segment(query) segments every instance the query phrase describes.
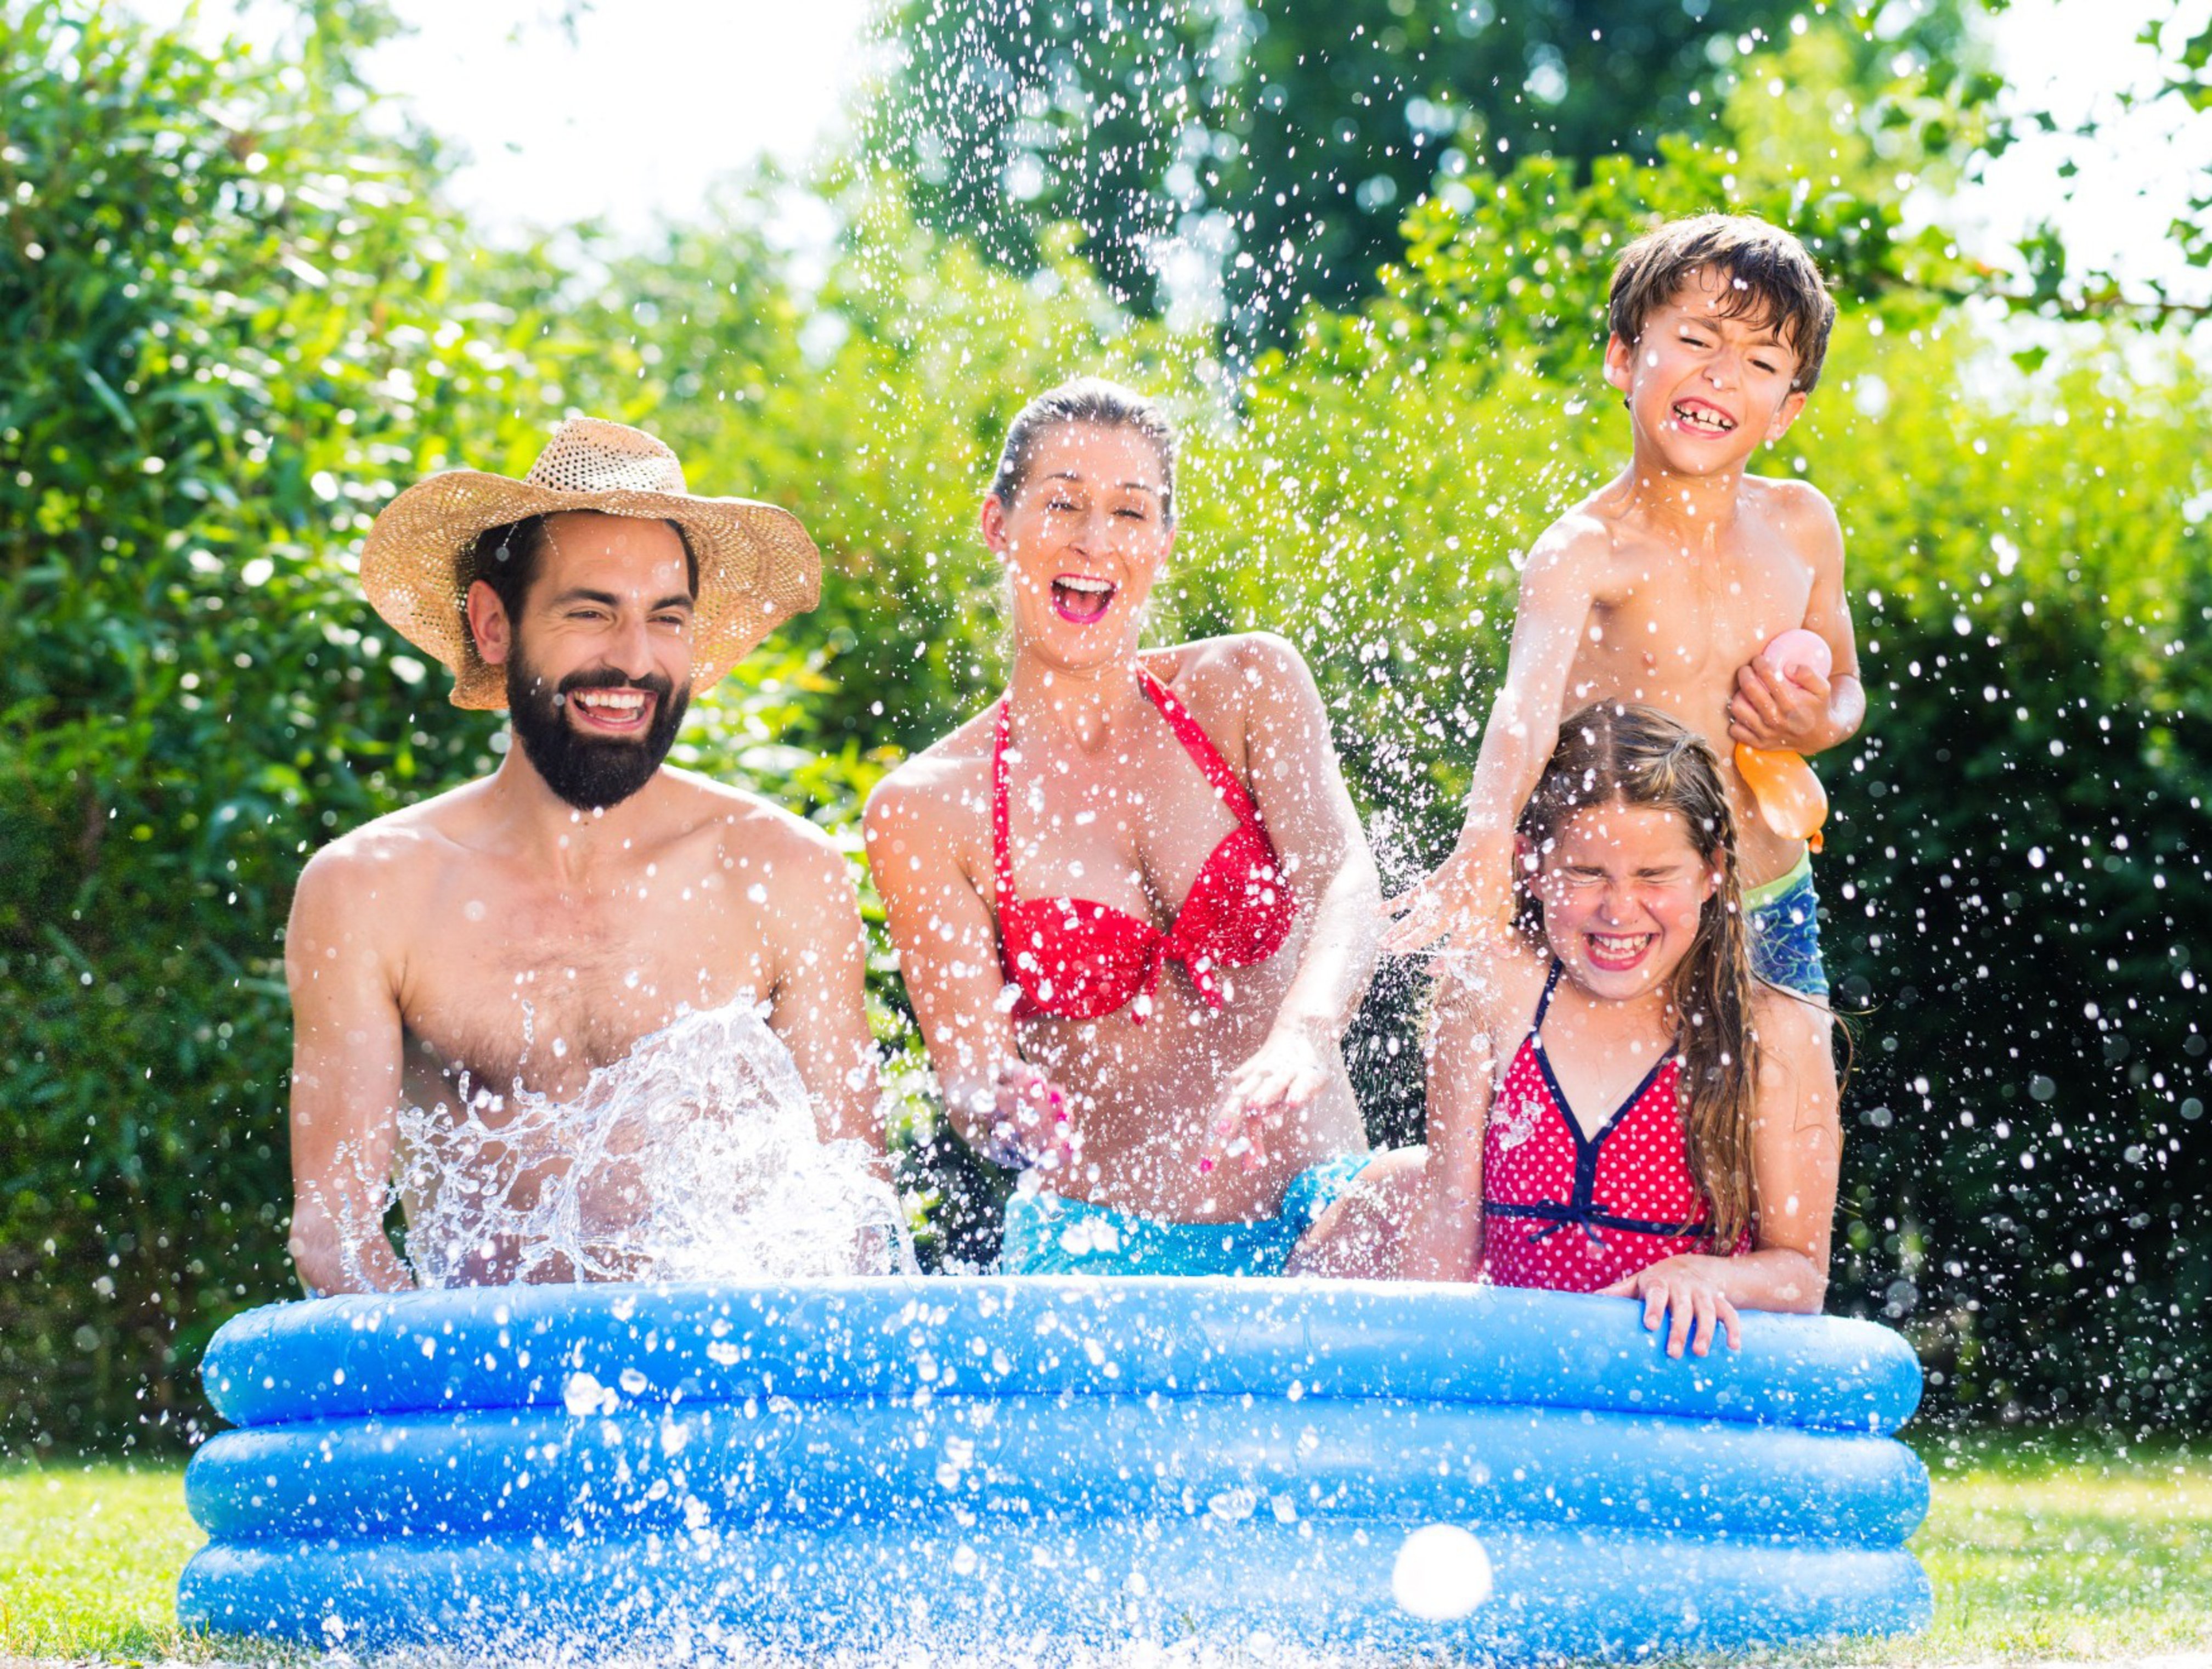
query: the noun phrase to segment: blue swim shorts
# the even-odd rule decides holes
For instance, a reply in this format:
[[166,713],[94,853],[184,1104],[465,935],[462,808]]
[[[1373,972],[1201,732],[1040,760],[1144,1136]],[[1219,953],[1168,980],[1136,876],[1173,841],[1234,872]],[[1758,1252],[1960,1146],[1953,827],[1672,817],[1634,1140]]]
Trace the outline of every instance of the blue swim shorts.
[[1808,851],[1793,869],[1778,880],[1746,890],[1743,895],[1751,971],[1757,978],[1804,996],[1826,999],[1831,991],[1820,946],[1817,896]]
[[1194,1223],[1164,1221],[1047,1192],[1016,1193],[1007,1203],[1000,1270],[1004,1274],[1132,1276],[1282,1275],[1297,1240],[1338,1197],[1346,1191],[1374,1155],[1362,1153],[1337,1155],[1310,1167],[1291,1180],[1279,1215],[1254,1222]]

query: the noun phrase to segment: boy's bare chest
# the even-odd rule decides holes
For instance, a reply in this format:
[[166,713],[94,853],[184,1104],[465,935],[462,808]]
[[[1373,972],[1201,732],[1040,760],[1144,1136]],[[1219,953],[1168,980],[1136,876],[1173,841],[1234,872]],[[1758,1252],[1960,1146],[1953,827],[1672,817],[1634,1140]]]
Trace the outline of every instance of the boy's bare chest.
[[[566,892],[552,885],[517,884],[490,875],[464,877],[429,903],[408,955],[401,1007],[408,1037],[408,1078],[456,1079],[465,1070],[475,1083],[501,1093],[518,1082],[541,1093],[565,1096],[577,1092],[591,1070],[624,1058],[640,1039],[665,1026],[682,1009],[717,1008],[746,988],[766,996],[775,980],[765,887],[758,899],[720,872],[641,874],[608,891]],[[410,1081],[410,1090],[436,1093],[428,1082]]]
[[1811,567],[1773,536],[1752,533],[1735,546],[1714,555],[1696,555],[1651,548],[1626,551],[1616,569],[1616,582],[1594,607],[1577,653],[1573,682],[1585,691],[1584,699],[1618,695],[1673,708],[1724,704],[1737,671],[1780,632],[1803,624],[1811,596]]

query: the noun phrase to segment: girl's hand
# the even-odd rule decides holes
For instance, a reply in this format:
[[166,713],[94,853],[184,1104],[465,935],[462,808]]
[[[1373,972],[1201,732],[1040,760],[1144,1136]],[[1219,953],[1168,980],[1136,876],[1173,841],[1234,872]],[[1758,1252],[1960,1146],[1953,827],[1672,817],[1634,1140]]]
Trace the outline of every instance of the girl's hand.
[[994,1081],[992,1130],[985,1157],[1007,1168],[1050,1172],[1072,1167],[1081,1146],[1080,1137],[1071,1124],[1067,1098],[1043,1071],[1024,1062],[1011,1061],[1001,1063]]
[[1210,1172],[1221,1159],[1240,1158],[1246,1171],[1256,1170],[1267,1161],[1266,1133],[1280,1129],[1287,1115],[1308,1106],[1329,1082],[1333,1068],[1327,1051],[1308,1029],[1294,1025],[1278,1025],[1256,1052],[1231,1074],[1225,1099],[1211,1124],[1208,1143],[1200,1160],[1200,1172]]
[[1717,1334],[1724,1329],[1730,1349],[1740,1349],[1740,1320],[1736,1309],[1723,1293],[1716,1265],[1723,1260],[1709,1257],[1686,1255],[1664,1259],[1600,1290],[1601,1295],[1622,1295],[1643,1300],[1645,1329],[1657,1331],[1662,1317],[1672,1312],[1666,1349],[1668,1356],[1680,1358],[1686,1343],[1693,1355],[1705,1356]]

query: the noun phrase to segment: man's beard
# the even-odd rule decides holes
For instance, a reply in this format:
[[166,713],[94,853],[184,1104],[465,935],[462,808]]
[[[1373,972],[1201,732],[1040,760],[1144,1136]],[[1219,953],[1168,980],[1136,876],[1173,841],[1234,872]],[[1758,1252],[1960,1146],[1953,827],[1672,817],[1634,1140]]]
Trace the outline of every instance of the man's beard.
[[[550,789],[564,801],[581,811],[599,811],[629,798],[651,781],[669,752],[689,704],[690,687],[676,691],[665,675],[656,673],[631,678],[611,667],[572,673],[550,688],[530,664],[517,643],[506,662],[506,682],[511,727],[529,761]],[[624,687],[650,691],[654,697],[654,716],[646,733],[631,739],[582,734],[568,723],[562,710],[568,698],[576,691]]]

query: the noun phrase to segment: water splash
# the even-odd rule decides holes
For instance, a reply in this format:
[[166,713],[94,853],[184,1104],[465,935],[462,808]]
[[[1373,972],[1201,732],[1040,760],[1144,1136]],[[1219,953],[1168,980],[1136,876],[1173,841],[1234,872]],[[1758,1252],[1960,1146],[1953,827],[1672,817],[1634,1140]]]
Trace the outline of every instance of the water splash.
[[637,1280],[705,1281],[896,1273],[915,1268],[900,1203],[863,1143],[821,1141],[811,1099],[788,1051],[748,992],[714,1010],[685,1010],[617,1062],[592,1072],[582,1091],[569,1101],[518,1088],[503,1096],[463,1081],[459,1101],[402,1110],[397,1194],[407,1207],[407,1258],[424,1288],[513,1282]]

